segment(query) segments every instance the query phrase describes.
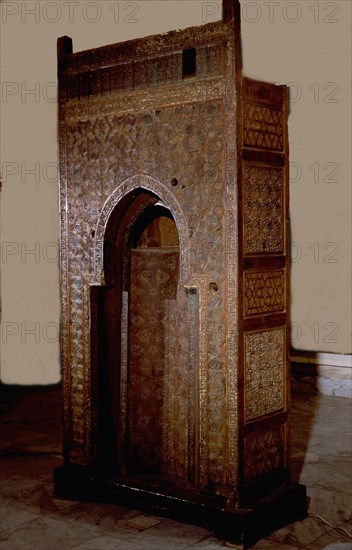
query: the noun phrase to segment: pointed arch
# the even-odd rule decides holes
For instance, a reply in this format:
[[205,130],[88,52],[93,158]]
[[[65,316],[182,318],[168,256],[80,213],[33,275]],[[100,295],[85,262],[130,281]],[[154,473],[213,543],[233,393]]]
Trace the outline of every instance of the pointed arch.
[[101,211],[96,228],[94,244],[94,274],[95,284],[99,285],[104,284],[104,236],[109,219],[117,204],[127,195],[132,192],[139,189],[144,189],[157,195],[164,206],[169,209],[175,221],[179,236],[180,246],[180,281],[182,285],[187,281],[190,275],[190,252],[188,224],[181,205],[167,185],[154,178],[144,174],[137,174],[118,184],[106,201]]

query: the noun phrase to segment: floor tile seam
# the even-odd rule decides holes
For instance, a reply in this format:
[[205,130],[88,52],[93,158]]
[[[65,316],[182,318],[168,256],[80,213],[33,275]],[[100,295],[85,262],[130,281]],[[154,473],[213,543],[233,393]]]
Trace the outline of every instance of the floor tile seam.
[[58,522],[67,524],[71,528],[78,528],[87,530],[91,535],[95,537],[100,536],[104,533],[104,530],[94,523],[90,524],[86,521],[81,521],[74,518],[68,518],[64,515],[60,514],[60,511],[48,511],[41,513],[40,517],[45,518],[51,519]]
[[[102,534],[106,535],[104,536],[109,536],[117,540],[122,544],[125,542],[134,543],[139,545],[149,550],[160,550],[160,546],[150,545],[146,545],[144,541],[137,540],[139,541],[137,543],[136,539],[130,538],[132,539],[120,537],[118,535],[112,531],[104,531]],[[181,548],[177,549],[179,550],[185,550],[185,547]]]
[[339,524],[338,524],[337,528],[338,526],[339,528],[344,525],[348,523],[350,528],[350,532],[352,536],[352,524],[348,522],[351,522],[352,520],[352,514],[349,518],[343,521]]
[[309,550],[311,545],[312,545],[318,541],[322,538],[330,535],[337,530],[334,529],[331,529],[326,532],[322,534],[312,541],[311,541],[306,545],[300,548],[303,549],[307,549]]
[[[339,529],[339,525],[343,525],[345,523],[344,521],[340,524],[333,526],[332,527],[326,524],[317,518],[321,525],[325,525],[329,528],[325,533],[321,535],[316,539],[315,540],[310,542],[309,544],[311,544],[314,542],[315,542],[321,538],[333,534],[331,533],[335,533],[336,535],[345,536],[345,537],[348,535],[345,535],[341,532],[337,529]],[[351,541],[352,543],[352,538]]]
[[[300,524],[301,524],[306,521],[310,520],[314,520],[314,524],[317,525],[323,529],[324,529],[317,537],[310,541],[306,544],[300,544],[299,548],[302,549],[311,544],[323,536],[324,536],[333,531],[335,530],[317,518],[312,516],[315,516],[315,514],[308,514],[307,518],[303,520],[296,522]],[[275,537],[275,532],[268,536],[268,540],[276,542],[274,537]],[[290,528],[291,523],[285,527]]]
[[[210,538],[216,538],[214,535],[210,534],[208,534],[208,535],[195,542],[194,542],[189,545],[183,548],[185,549],[184,550],[191,550],[194,546],[199,544],[205,541]],[[217,538],[218,542],[218,546],[221,547],[221,541],[219,540]],[[224,548],[226,547],[225,545],[225,541],[222,541],[224,544]],[[183,550],[182,548],[178,550]]]
[[[113,531],[104,531],[104,535],[108,535],[113,537],[117,539],[122,542],[127,540],[129,542],[134,542],[139,544],[142,546],[144,546],[149,549],[156,550],[154,549],[160,550],[160,546],[153,546],[149,545],[142,541],[138,540],[138,542],[134,539],[135,540],[131,540],[126,537],[127,538],[121,538],[118,533],[117,533]],[[179,547],[177,550],[185,550],[189,548],[191,546],[197,544],[202,541],[209,537],[203,537],[199,539],[194,541],[190,546]],[[142,531],[138,531],[133,534],[142,533],[143,533],[147,531],[152,528],[152,527]],[[132,529],[131,534],[133,537],[132,533]]]
[[351,501],[352,499],[351,488],[346,488],[346,490],[340,489],[339,489],[335,486],[334,488],[331,484],[331,486],[327,486],[325,487],[321,485],[322,481],[318,481],[314,483],[309,485],[305,484],[307,488],[319,488],[325,490],[334,494],[338,494],[340,493],[351,497]]
[[[7,500],[11,499],[12,501],[11,497],[16,496],[20,497],[22,501],[23,499],[23,495],[22,498],[21,495],[24,491],[28,491],[33,489],[36,490],[44,485],[41,482],[40,484],[32,486],[27,489],[26,488],[15,490],[7,490],[6,492],[2,492],[1,495],[2,498],[7,498]],[[30,496],[34,492],[36,491],[30,491],[32,492],[27,495]]]
[[[307,449],[310,449],[306,452],[311,453],[315,451],[320,448],[320,454],[318,451],[317,455],[320,457],[320,461],[331,461],[335,460],[336,462],[336,457],[346,459],[350,457],[350,452],[348,451],[344,451],[338,454],[332,454],[329,448],[329,452],[324,452],[324,449],[321,449],[321,442],[319,443],[315,443]],[[352,451],[352,445],[351,447],[351,453]]]
[[[116,537],[112,537],[111,535],[101,534],[99,534],[99,535],[89,540],[90,544],[92,541],[93,543],[95,539],[98,539],[104,536],[109,536],[110,538],[114,538],[116,541]],[[131,542],[132,545],[133,543],[140,546],[144,548],[148,548],[150,550],[161,550],[156,548],[147,547],[142,544],[138,543],[136,543],[133,541],[128,541],[126,542]],[[74,543],[74,544],[75,545],[68,547],[73,549],[76,548],[81,547],[83,543],[81,540],[78,544]],[[125,540],[123,539],[119,539],[123,542],[125,542]],[[84,543],[86,542],[88,541],[84,541]],[[182,550],[184,549],[180,549],[178,550]]]
[[37,521],[43,517],[37,513],[33,512],[30,512],[34,515],[38,517],[36,517],[31,519],[23,522],[15,526],[8,529],[2,529],[2,532],[10,535],[20,530],[24,530],[25,526]]

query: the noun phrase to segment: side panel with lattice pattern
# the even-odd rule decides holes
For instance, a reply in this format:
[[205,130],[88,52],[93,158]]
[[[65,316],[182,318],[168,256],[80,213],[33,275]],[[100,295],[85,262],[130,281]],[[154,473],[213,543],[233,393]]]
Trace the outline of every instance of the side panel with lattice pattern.
[[270,477],[274,486],[278,479],[282,482],[284,475],[278,476],[278,472],[285,472],[287,452],[287,420],[288,400],[287,377],[288,337],[288,267],[288,197],[287,174],[287,101],[285,88],[244,78],[242,90],[243,94],[241,131],[242,141],[241,153],[242,157],[241,174],[243,186],[240,195],[243,213],[240,231],[243,260],[242,265],[242,296],[243,334],[241,351],[243,355],[243,394],[241,398],[244,437],[242,463],[243,499],[252,489],[253,485],[259,487]]

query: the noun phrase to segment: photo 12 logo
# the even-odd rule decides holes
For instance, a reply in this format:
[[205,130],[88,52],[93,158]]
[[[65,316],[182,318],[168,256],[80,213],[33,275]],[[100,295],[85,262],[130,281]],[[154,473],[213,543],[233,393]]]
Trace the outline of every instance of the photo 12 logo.
[[339,264],[340,260],[340,247],[338,243],[330,241],[328,242],[321,242],[317,241],[315,242],[301,244],[297,242],[291,242],[291,263],[293,264],[303,260],[307,263],[310,262],[326,264]]
[[[305,20],[310,21],[315,24],[322,23],[339,23],[339,7],[338,2],[320,0],[312,2],[305,0],[296,1],[268,0],[249,0],[247,1],[241,1],[241,18],[243,22],[250,23],[256,23],[260,22],[267,23],[284,22],[290,24],[294,24]],[[210,1],[202,2],[202,20],[204,24],[221,18],[221,2]]]
[[124,24],[139,23],[140,3],[135,1],[114,1],[110,2],[102,1],[51,1],[47,2],[37,1],[12,1],[8,0],[0,3],[1,15],[1,21],[5,24],[15,20],[19,21],[23,24],[30,23],[46,23],[53,24],[62,21],[69,23],[80,22],[85,22],[89,24],[111,21]]
[[56,162],[47,162],[42,164],[38,161],[34,161],[30,162],[26,161],[19,162],[13,161],[2,161],[1,166],[2,178],[3,184],[26,183],[33,183],[37,184],[42,183],[48,183],[57,184],[59,176],[58,165]]
[[[303,167],[300,163],[293,161],[289,162],[290,170],[290,184],[295,184],[300,182],[305,184],[310,183],[319,184],[340,184],[340,175],[339,177],[340,168],[338,163],[334,161],[320,161],[308,162]],[[330,189],[330,185],[326,186]]]
[[35,242],[33,243],[9,241],[1,243],[1,263],[8,263],[16,261],[22,263],[39,263],[44,262],[53,264],[57,264],[59,260],[59,245],[55,242],[49,242],[45,243]]
[[315,344],[327,344],[333,346],[340,343],[339,335],[340,329],[339,324],[333,321],[320,322],[316,321],[308,326],[303,326],[299,323],[295,322],[291,322],[291,344],[296,347],[298,342],[304,337]]
[[241,12],[242,20],[249,23],[256,23],[260,22],[273,23],[280,21],[293,24],[303,21],[310,21],[315,24],[322,23],[339,23],[339,7],[337,2],[321,1],[310,2],[306,0],[302,1],[288,1],[288,2],[276,0],[255,0],[241,3]]
[[39,344],[45,342],[50,344],[59,342],[60,336],[60,331],[59,324],[55,322],[47,322],[43,323],[38,321],[31,322],[27,321],[3,321],[1,324],[1,342],[4,344],[19,343],[23,344],[30,343],[37,343]]
[[290,100],[291,105],[303,101],[306,103],[325,104],[338,104],[340,101],[339,97],[340,87],[337,82],[329,81],[325,82],[316,82],[303,86],[297,82],[290,82],[286,84],[289,88]]
[[43,101],[56,104],[58,96],[57,83],[53,82],[42,83],[38,82],[27,82],[3,81],[1,84],[1,103],[9,103],[14,97],[22,103],[32,102],[30,103],[39,103]]

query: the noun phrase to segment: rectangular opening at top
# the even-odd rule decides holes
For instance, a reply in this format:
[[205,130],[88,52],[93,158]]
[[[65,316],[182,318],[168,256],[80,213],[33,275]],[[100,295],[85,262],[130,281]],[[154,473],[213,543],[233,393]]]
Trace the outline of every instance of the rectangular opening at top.
[[196,49],[194,48],[189,48],[191,49],[187,49],[183,50],[182,59],[182,73],[184,77],[191,76],[195,76],[196,72]]

